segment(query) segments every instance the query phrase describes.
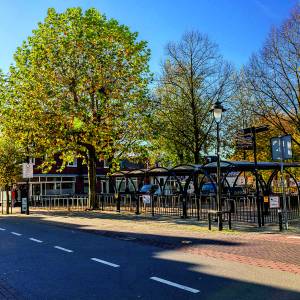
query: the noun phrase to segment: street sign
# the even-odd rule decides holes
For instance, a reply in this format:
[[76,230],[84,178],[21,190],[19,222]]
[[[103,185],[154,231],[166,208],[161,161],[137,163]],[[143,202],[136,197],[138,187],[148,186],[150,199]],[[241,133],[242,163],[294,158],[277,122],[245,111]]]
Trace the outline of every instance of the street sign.
[[292,146],[291,135],[286,135],[284,136],[271,138],[272,159],[273,160],[282,160],[291,159],[292,157]]
[[240,149],[247,150],[253,150],[253,138],[252,134],[244,134],[243,131],[239,131],[239,132],[236,137],[236,147]]
[[269,130],[269,126],[267,125],[262,125],[264,126],[256,127],[251,127],[240,130],[245,134],[253,133],[253,132],[257,133],[267,131]]
[[33,164],[31,163],[23,163],[22,166],[22,177],[25,178],[33,178]]
[[240,143],[237,143],[236,146],[238,149],[247,150],[253,150],[253,145],[249,145]]
[[144,205],[145,204],[150,204],[151,203],[151,199],[150,195],[143,195],[142,197]]
[[21,207],[21,213],[24,214],[27,212],[27,198],[22,198]]
[[280,208],[280,203],[279,196],[269,196],[269,200],[270,208]]

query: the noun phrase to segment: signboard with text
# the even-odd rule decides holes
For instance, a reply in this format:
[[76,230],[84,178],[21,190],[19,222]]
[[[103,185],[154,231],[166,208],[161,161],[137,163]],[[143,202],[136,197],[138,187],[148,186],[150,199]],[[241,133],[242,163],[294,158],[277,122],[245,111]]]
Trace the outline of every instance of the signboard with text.
[[26,213],[27,209],[27,198],[22,198],[21,207],[21,213],[24,214]]
[[280,200],[279,196],[269,196],[269,200],[270,208],[280,208]]
[[25,178],[33,178],[33,164],[31,163],[23,163],[22,166],[22,177]]
[[150,204],[151,203],[151,199],[150,195],[143,195],[142,197],[144,205],[145,204]]
[[272,158],[274,160],[281,160],[291,159],[292,157],[292,144],[291,135],[285,135],[287,136],[275,137],[271,138]]

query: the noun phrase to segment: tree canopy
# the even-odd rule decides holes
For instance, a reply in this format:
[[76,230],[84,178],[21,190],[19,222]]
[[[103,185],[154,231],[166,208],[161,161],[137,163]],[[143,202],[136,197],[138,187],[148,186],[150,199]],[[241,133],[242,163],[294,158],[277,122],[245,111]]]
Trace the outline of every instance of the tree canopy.
[[276,128],[283,134],[292,134],[294,142],[300,146],[300,50],[300,7],[296,6],[287,20],[279,28],[273,28],[260,52],[252,56],[247,68],[245,84],[255,100],[255,105],[253,109],[257,115],[265,119],[265,121]]
[[179,42],[170,42],[166,48],[166,59],[162,68],[162,74],[156,92],[156,103],[152,120],[152,125],[156,134],[156,141],[159,145],[158,149],[169,150],[169,156],[181,163],[200,163],[201,155],[206,152],[210,145],[213,122],[212,115],[210,111],[212,104],[217,101],[223,102],[228,100],[231,95],[232,89],[232,68],[222,57],[219,53],[217,45],[209,40],[209,38],[197,31],[192,31],[184,34],[182,38]]
[[9,98],[10,117],[15,116],[10,125],[24,142],[34,144],[36,154],[48,154],[48,162],[53,163],[53,156],[58,152],[65,163],[78,156],[84,157],[88,163],[91,207],[95,205],[96,160],[100,158],[114,158],[121,152],[132,151],[132,148],[140,143],[141,123],[148,104],[147,87],[150,78],[148,64],[150,53],[146,43],[138,40],[138,34],[130,31],[128,27],[121,25],[114,19],[108,19],[95,9],[89,9],[84,12],[79,8],[70,8],[62,13],[58,13],[53,9],[49,9],[44,22],[39,23],[38,27],[16,52],[14,57],[15,63],[10,70],[10,84],[13,96]]

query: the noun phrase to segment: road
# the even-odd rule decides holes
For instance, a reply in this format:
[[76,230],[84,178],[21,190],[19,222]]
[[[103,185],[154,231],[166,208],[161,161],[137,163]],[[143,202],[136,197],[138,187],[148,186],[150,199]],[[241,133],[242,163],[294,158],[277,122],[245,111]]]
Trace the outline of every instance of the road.
[[3,217],[0,221],[0,299],[211,299],[300,299],[300,275],[287,272],[238,263],[226,260],[194,255],[177,250],[169,250],[147,244],[139,243],[132,240],[116,236],[112,238],[93,233],[62,227],[25,218],[11,217],[7,218]]

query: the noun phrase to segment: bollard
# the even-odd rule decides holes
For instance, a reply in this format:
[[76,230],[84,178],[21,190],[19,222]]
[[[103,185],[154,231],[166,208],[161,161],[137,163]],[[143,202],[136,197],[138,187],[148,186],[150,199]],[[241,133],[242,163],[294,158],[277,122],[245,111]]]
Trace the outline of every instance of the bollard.
[[139,201],[140,200],[139,196],[134,195],[134,196],[136,200],[136,210],[135,214],[138,215],[140,214]]
[[155,209],[154,204],[154,198],[152,195],[151,200],[151,206],[152,216],[154,216],[154,207]]
[[211,213],[208,213],[208,229],[211,230],[211,222],[212,224],[211,219]]
[[182,218],[185,219],[187,218],[187,195],[185,195],[187,194],[183,195],[182,204]]
[[196,198],[197,212],[197,220],[200,221],[200,200],[198,196],[196,194]]
[[116,210],[117,212],[121,212],[121,208],[120,210],[121,206],[121,198],[120,194],[118,194],[116,200],[117,204],[116,202],[117,205]]
[[230,231],[232,228],[231,216],[231,212],[229,210],[228,221],[228,227]]
[[279,230],[282,231],[283,229],[283,222],[282,211],[280,210],[278,210],[279,225]]

